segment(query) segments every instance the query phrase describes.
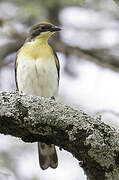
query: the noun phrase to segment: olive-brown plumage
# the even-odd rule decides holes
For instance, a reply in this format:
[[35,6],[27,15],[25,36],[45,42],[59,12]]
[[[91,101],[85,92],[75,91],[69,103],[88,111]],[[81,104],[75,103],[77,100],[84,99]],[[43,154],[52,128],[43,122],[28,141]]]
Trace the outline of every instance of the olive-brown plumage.
[[[55,32],[60,30],[60,28],[53,25],[54,24],[43,22],[32,27],[24,44],[18,52],[17,55],[15,63],[15,76],[17,89],[20,93],[24,93],[29,95],[45,97],[45,98],[49,98],[53,96],[57,97],[59,81],[59,71],[60,67],[57,55],[56,54],[52,47],[48,44],[48,38]],[[49,167],[56,168],[58,164],[58,160],[56,150],[54,145],[50,144],[48,145],[44,143],[38,142],[39,161],[40,165],[43,170],[48,168]]]

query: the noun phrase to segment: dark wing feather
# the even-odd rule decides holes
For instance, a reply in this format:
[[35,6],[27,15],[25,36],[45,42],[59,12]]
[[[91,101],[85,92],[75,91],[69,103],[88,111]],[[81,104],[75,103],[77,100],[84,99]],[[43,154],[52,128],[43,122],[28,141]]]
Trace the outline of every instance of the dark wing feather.
[[14,69],[15,67],[15,79],[16,85],[16,89],[18,92],[18,88],[17,77],[17,70],[18,64],[17,59],[19,51],[18,51],[16,55],[15,64]]
[[58,83],[59,85],[60,73],[60,65],[58,57],[54,49],[52,48],[55,59],[56,66],[58,75]]

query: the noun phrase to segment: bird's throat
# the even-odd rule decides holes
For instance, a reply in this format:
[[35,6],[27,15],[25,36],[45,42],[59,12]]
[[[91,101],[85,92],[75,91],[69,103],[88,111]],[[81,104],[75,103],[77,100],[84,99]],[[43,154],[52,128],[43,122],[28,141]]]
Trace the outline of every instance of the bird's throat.
[[37,60],[39,57],[45,59],[50,58],[48,57],[52,56],[52,50],[48,43],[48,42],[41,38],[42,39],[37,39],[31,42],[29,42],[25,43],[23,47],[22,48],[21,52],[23,56],[28,57],[31,59]]

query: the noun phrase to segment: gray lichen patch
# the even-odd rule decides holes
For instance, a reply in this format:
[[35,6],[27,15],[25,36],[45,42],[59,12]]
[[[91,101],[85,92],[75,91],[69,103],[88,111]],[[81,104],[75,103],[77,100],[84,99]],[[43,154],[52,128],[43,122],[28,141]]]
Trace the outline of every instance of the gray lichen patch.
[[40,141],[48,143],[52,143],[57,145],[62,148],[72,153],[78,160],[82,161],[82,166],[89,178],[95,180],[98,176],[98,180],[112,180],[117,180],[116,177],[119,177],[119,135],[116,131],[100,121],[97,117],[93,117],[84,112],[70,107],[57,102],[51,99],[42,98],[24,95],[16,93],[7,93],[3,92],[5,93],[0,93],[0,132],[5,134],[9,134],[18,137],[27,142],[31,142]]
[[20,101],[17,101],[15,105],[15,106],[18,111],[20,120],[21,120],[22,122],[23,118],[27,118],[28,116],[28,108],[23,105]]

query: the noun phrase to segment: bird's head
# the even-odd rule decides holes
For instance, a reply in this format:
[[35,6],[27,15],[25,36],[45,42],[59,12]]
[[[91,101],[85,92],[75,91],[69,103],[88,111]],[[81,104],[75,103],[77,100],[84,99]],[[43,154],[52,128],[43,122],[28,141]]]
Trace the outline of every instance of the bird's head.
[[57,31],[59,31],[62,29],[50,23],[44,22],[41,23],[37,24],[32,27],[29,32],[28,37],[30,40],[42,38],[47,39],[53,34]]

